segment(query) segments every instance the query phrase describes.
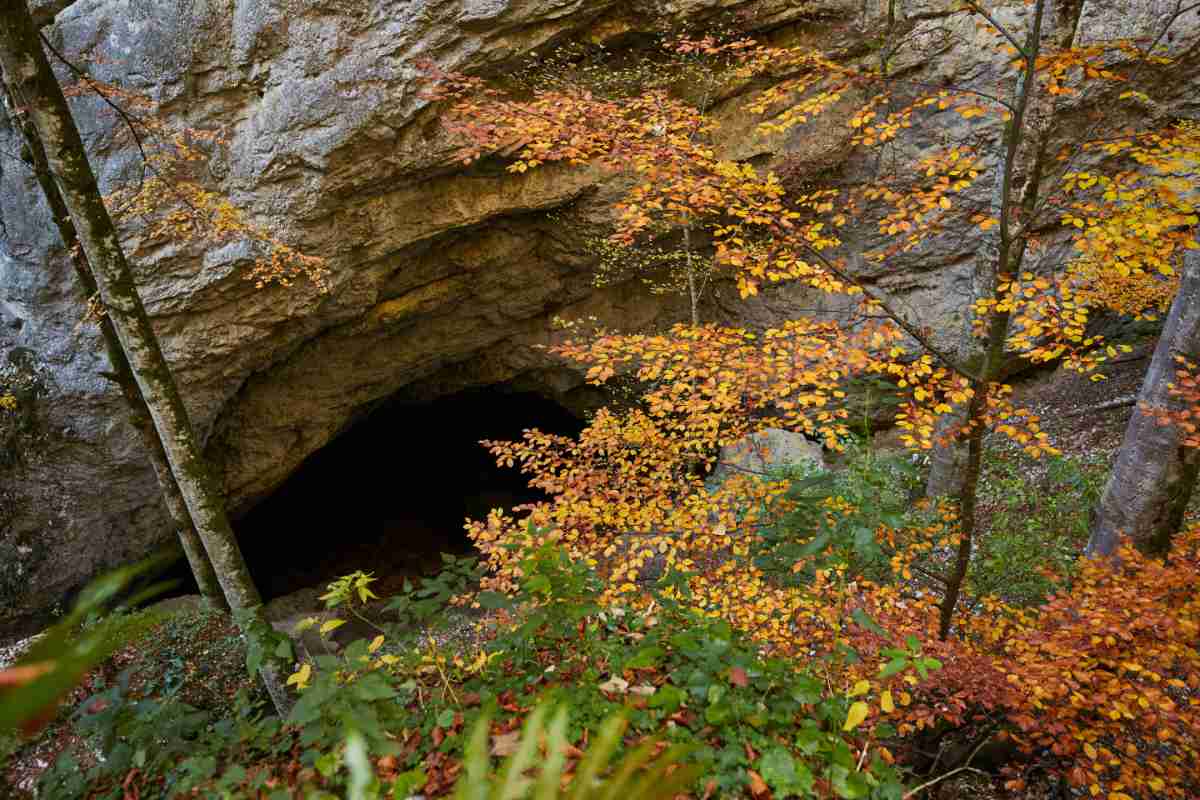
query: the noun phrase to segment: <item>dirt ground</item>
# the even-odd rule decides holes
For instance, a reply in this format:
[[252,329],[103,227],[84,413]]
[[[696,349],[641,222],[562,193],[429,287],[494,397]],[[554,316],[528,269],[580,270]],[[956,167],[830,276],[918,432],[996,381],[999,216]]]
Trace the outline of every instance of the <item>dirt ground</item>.
[[1050,435],[1055,446],[1072,455],[1094,454],[1098,452],[1112,453],[1118,448],[1153,351],[1154,342],[1148,342],[1114,360],[1100,372],[1106,376],[1105,380],[1093,380],[1088,376],[1062,369],[1047,370],[1014,382],[1014,400],[1039,414],[1043,428]]

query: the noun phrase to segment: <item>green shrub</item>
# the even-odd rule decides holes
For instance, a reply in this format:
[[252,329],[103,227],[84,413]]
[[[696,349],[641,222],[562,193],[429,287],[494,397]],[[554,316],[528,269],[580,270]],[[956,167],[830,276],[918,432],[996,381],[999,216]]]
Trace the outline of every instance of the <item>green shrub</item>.
[[1106,476],[1106,466],[1100,459],[1059,456],[1031,459],[1018,452],[990,450],[981,484],[981,507],[984,531],[977,541],[968,586],[971,595],[996,595],[1011,603],[1037,605],[1065,578],[1071,577],[1088,537],[1091,512],[1096,503]]
[[[586,749],[568,783],[566,768],[570,744],[567,739],[568,711],[560,708],[547,725],[548,705],[541,705],[530,714],[512,755],[499,768],[493,771],[488,751],[489,717],[483,717],[475,725],[465,751],[463,773],[455,787],[454,800],[518,800],[529,797],[539,800],[666,800],[687,789],[699,775],[699,766],[680,764],[692,748],[677,744],[656,755],[656,740],[647,740],[615,763],[626,721],[623,714],[614,714],[607,719]],[[545,757],[538,752],[544,742]]]
[[[761,531],[761,541],[753,552],[756,565],[782,583],[807,581],[811,576],[811,569],[800,573],[791,572],[796,562],[832,547],[834,561],[848,565],[849,573],[883,581],[891,578],[888,560],[876,540],[876,530],[882,525],[899,528],[913,521],[912,497],[917,486],[918,471],[906,454],[874,451],[857,442],[851,441],[839,467],[826,471],[782,471],[771,476],[775,479],[790,479],[792,485],[783,500],[795,506]],[[841,499],[850,510],[830,521],[823,502],[833,498]]]

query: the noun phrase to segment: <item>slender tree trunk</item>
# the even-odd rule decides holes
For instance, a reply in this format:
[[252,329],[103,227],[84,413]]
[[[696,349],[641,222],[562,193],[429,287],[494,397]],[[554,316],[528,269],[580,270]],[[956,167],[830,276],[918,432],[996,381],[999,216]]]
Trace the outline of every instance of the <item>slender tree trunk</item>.
[[683,233],[686,258],[686,266],[691,323],[693,327],[698,327],[700,323],[699,316],[699,291],[696,280],[691,237],[691,225],[689,220],[684,226]]
[[[209,472],[183,402],[141,300],[115,228],[104,205],[97,184],[62,90],[48,63],[25,0],[0,0],[0,63],[13,94],[43,144],[49,168],[60,191],[98,285],[100,296],[150,413],[179,488],[229,604],[234,609],[246,609],[261,614],[262,599],[252,581],[224,510],[223,501]],[[287,691],[273,671],[264,670],[263,679],[281,715],[290,707]]]
[[1190,250],[1186,252],[1178,290],[1139,393],[1138,402],[1127,425],[1117,459],[1094,514],[1091,536],[1086,551],[1089,556],[1109,556],[1118,548],[1122,534],[1128,535],[1144,552],[1166,554],[1172,537],[1181,524],[1200,469],[1200,451],[1182,446],[1186,434],[1179,426],[1159,424],[1146,410],[1180,410],[1182,402],[1169,394],[1168,384],[1173,381],[1178,357],[1200,362],[1200,251]]
[[[1052,107],[1039,108],[1035,65],[1042,45],[1044,20],[1050,19],[1053,28],[1053,0],[1037,0],[1024,46],[1023,63],[1014,95],[1015,110],[1006,127],[1003,139],[1004,150],[992,205],[999,221],[995,249],[988,251],[980,267],[985,288],[984,296],[994,296],[999,278],[1019,274],[1027,251],[1028,235],[1025,227],[1015,230],[1014,211],[1021,210],[1021,226],[1027,226],[1036,207],[1043,170]],[[974,394],[965,412],[966,430],[959,440],[965,440],[967,450],[966,465],[959,488],[960,540],[953,569],[947,580],[939,615],[939,636],[947,639],[952,626],[954,612],[964,584],[978,528],[978,486],[981,474],[987,406],[986,395],[1004,373],[1010,311],[991,310],[988,316],[982,357],[977,380],[973,381]]]
[[983,432],[981,425],[983,414],[986,409],[986,398],[978,389],[968,405],[964,415],[967,421],[976,425],[976,429],[967,435],[967,454],[958,495],[960,523],[960,537],[952,572],[946,577],[945,590],[939,610],[939,637],[945,639],[949,634],[955,609],[968,572],[977,526],[977,489],[982,468]]
[[967,448],[954,433],[964,425],[968,418],[968,403],[955,405],[950,413],[943,415],[936,420],[934,428],[934,443],[930,455],[930,467],[925,486],[925,496],[931,499],[943,497],[956,497],[961,494],[964,482],[968,459]]
[[[130,421],[139,434],[157,478],[168,513],[175,527],[181,545],[201,594],[213,607],[224,610],[228,608],[214,571],[192,522],[169,465],[146,404],[109,319],[104,315],[98,323],[114,379],[118,385],[129,409]],[[47,201],[64,246],[70,257],[84,298],[89,298],[96,294],[97,286],[62,197],[50,173],[42,143],[28,121],[18,113],[12,113],[12,122],[21,134],[27,150],[30,165]],[[10,108],[16,109],[11,93],[7,92]]]

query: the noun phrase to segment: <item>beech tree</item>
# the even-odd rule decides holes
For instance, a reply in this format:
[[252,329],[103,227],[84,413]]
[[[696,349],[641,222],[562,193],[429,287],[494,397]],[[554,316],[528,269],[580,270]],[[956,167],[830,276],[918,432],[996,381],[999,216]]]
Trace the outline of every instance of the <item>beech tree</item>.
[[1119,545],[1121,535],[1127,535],[1148,553],[1165,554],[1181,525],[1200,470],[1200,443],[1195,435],[1194,410],[1198,407],[1194,368],[1200,360],[1200,251],[1192,250],[1187,257],[1178,288],[1126,430],[1111,473],[1096,510],[1088,550],[1089,555],[1112,555]]
[[[1095,309],[1148,317],[1165,308],[1175,290],[1177,254],[1191,245],[1195,210],[1179,183],[1179,165],[1200,153],[1194,128],[1186,124],[1109,135],[1098,118],[1083,135],[1056,145],[1053,112],[1056,98],[1110,85],[1133,86],[1143,68],[1172,63],[1157,47],[1184,8],[1168,19],[1156,40],[1143,46],[1125,40],[1074,45],[1079,8],[1035,0],[1022,37],[977,3],[966,6],[1013,60],[1003,97],[967,87],[905,87],[882,69],[841,65],[807,48],[769,48],[741,41],[732,81],[783,75],[745,106],[769,117],[760,128],[777,133],[802,125],[848,96],[867,96],[850,120],[853,146],[876,151],[897,142],[903,131],[941,112],[999,123],[975,136],[923,151],[916,161],[850,190],[810,184],[789,193],[775,175],[719,158],[711,141],[712,120],[695,123],[695,109],[658,87],[614,99],[565,82],[530,96],[509,94],[476,78],[432,72],[435,97],[454,100],[456,116],[448,127],[463,139],[465,162],[495,152],[516,158],[509,169],[519,173],[546,163],[596,164],[631,177],[633,184],[617,207],[614,240],[628,247],[644,244],[665,229],[702,226],[715,264],[749,297],[768,284],[790,280],[859,299],[858,318],[820,331],[799,323],[759,333],[690,325],[657,337],[611,334],[557,348],[599,383],[626,371],[650,387],[643,410],[599,416],[577,444],[533,433],[514,445],[492,444],[502,463],[519,463],[559,501],[537,517],[609,558],[621,550],[603,540],[632,527],[648,541],[612,565],[623,586],[656,552],[692,565],[700,559],[675,551],[680,542],[695,542],[699,549],[730,546],[736,512],[725,510],[705,518],[701,508],[722,508],[722,497],[703,494],[686,468],[756,426],[786,421],[836,446],[844,428],[844,388],[834,383],[854,375],[886,375],[903,397],[897,421],[911,447],[932,450],[938,438],[962,442],[967,452],[957,496],[959,530],[949,572],[943,573],[939,633],[948,636],[979,526],[977,499],[986,434],[1010,436],[1032,456],[1055,452],[1036,415],[1013,404],[1005,378],[1015,358],[1092,373],[1118,350],[1087,330]],[[976,343],[964,353],[939,344],[924,321],[863,275],[962,223],[989,233],[975,268],[976,295],[969,307]],[[851,218],[876,221],[885,244],[870,253],[847,252],[837,232]],[[1063,270],[1037,264],[1046,245],[1043,227],[1057,218],[1076,254]],[[474,533],[503,562],[496,544],[520,533],[494,518]],[[968,191],[987,170],[993,187],[982,205]],[[862,342],[848,334],[868,319],[886,321]],[[1079,167],[1085,156],[1107,158],[1112,166],[1099,173]],[[842,370],[813,370],[822,354],[837,354]],[[671,467],[665,473],[645,464],[657,448]],[[1109,69],[1116,56],[1134,63],[1127,75]],[[1134,105],[1148,99],[1132,87],[1120,99]],[[718,48],[685,40],[672,49]],[[774,394],[758,388],[779,381]]]
[[[48,62],[25,0],[6,0],[0,7],[0,63],[10,92],[42,144],[48,170],[53,177],[96,282],[101,301],[146,404],[173,475],[229,605],[252,616],[261,613],[262,600],[251,578],[225,513],[223,500],[212,478],[181,397],[143,305],[112,220],[106,208],[63,91]],[[262,669],[264,681],[279,712],[284,714],[291,704],[285,687],[272,668]]]

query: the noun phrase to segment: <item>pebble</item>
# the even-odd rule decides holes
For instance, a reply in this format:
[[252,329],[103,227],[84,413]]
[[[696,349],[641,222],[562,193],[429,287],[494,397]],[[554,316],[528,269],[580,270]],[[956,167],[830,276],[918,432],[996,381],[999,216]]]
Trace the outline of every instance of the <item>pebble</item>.
[[43,634],[34,634],[36,635],[7,644],[0,644],[0,669],[3,669],[15,663]]

